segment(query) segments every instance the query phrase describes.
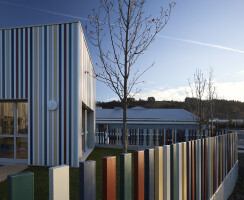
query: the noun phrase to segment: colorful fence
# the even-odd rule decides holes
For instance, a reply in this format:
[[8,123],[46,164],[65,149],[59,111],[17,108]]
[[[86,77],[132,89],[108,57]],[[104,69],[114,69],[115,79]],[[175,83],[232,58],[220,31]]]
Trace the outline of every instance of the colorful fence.
[[[151,199],[155,199],[159,200],[164,199],[178,199],[182,200],[189,199],[193,200],[198,199],[206,200],[211,199],[221,184],[236,164],[238,159],[237,148],[237,132],[223,135],[174,144],[161,147],[155,147],[155,149],[147,149],[144,151],[135,151],[134,156],[134,172],[132,172],[132,156],[130,153],[126,154],[121,154],[120,161],[120,200],[129,200],[133,198],[136,200]],[[79,176],[80,182],[79,186],[80,190],[80,199],[85,199],[96,200],[96,165],[95,161],[86,161],[80,163]],[[116,157],[111,157],[102,158],[102,200],[116,200]],[[54,180],[59,180],[59,184],[69,185],[69,176],[59,173],[64,170],[68,173],[67,165],[49,169],[50,184],[51,184],[49,193],[65,193],[66,199],[70,199],[65,191],[57,191],[62,189],[62,187],[51,186]],[[132,180],[134,180],[134,198],[132,195]],[[9,193],[12,194],[12,186],[13,182],[9,181],[10,187]]]
[[[222,135],[228,132],[225,130],[217,131],[203,130],[201,135],[198,130],[194,129],[193,130],[185,129],[131,129],[127,129],[127,144],[130,145],[143,146],[147,146],[151,147],[158,146],[168,145],[180,142],[185,142],[193,140],[200,139],[202,134],[202,139],[214,136]],[[102,144],[111,145],[123,145],[123,138],[122,129],[110,129],[106,130],[102,129],[96,132],[96,144],[98,145]]]

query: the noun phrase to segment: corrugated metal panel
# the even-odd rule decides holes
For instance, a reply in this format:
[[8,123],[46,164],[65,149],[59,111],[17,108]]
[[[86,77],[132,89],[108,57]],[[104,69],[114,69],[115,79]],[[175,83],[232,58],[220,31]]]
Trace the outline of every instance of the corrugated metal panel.
[[[81,131],[82,101],[93,110],[95,107],[95,99],[94,93],[95,81],[93,77],[84,75],[84,70],[91,70],[92,65],[83,34],[80,23],[65,23],[67,24],[50,25],[0,30],[0,99],[28,99],[29,129],[29,164],[34,165],[50,165],[69,164],[73,166],[78,166],[79,158],[79,145],[78,138]],[[48,110],[48,102],[51,100],[57,101],[59,107],[54,111]]]

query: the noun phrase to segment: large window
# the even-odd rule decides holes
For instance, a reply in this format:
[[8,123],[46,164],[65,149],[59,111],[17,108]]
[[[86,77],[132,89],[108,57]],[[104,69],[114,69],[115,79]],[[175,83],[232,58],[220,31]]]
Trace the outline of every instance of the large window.
[[27,102],[0,102],[0,161],[8,161],[8,159],[28,159],[28,106]]

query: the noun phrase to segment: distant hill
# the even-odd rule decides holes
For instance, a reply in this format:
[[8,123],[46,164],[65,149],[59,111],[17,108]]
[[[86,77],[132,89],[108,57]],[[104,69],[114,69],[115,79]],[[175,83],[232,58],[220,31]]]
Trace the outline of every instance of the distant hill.
[[[225,119],[244,119],[244,102],[235,101],[231,101],[220,99],[222,100],[215,100],[215,103],[214,118]],[[186,101],[182,102],[178,101],[157,101],[153,98],[146,100],[136,100],[132,98],[133,99],[129,99],[129,108],[137,106],[140,106],[146,108],[155,108],[180,109],[184,109],[190,111],[185,103]],[[121,102],[117,101],[113,101],[109,102],[97,102],[97,106],[104,108],[108,108],[121,107]]]

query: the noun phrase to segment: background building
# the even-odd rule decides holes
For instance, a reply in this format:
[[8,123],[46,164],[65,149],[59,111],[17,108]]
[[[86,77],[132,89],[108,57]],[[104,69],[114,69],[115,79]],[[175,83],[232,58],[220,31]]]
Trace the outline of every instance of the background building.
[[[194,115],[190,113],[183,109],[147,109],[139,106],[133,108],[127,109],[127,128],[130,129],[188,129],[196,129],[197,127],[196,122],[194,122]],[[96,128],[99,129],[103,128],[104,129],[109,129],[107,128],[113,129],[117,128],[122,129],[123,125],[123,111],[121,107],[116,107],[113,109],[103,109],[100,107],[96,107]]]
[[27,163],[30,165],[54,165],[67,164],[77,167],[83,151],[94,146],[94,139],[95,117],[94,113],[95,105],[95,82],[92,63],[83,32],[79,22],[73,22],[71,23],[55,24],[16,28],[1,29],[0,32],[0,162]]

